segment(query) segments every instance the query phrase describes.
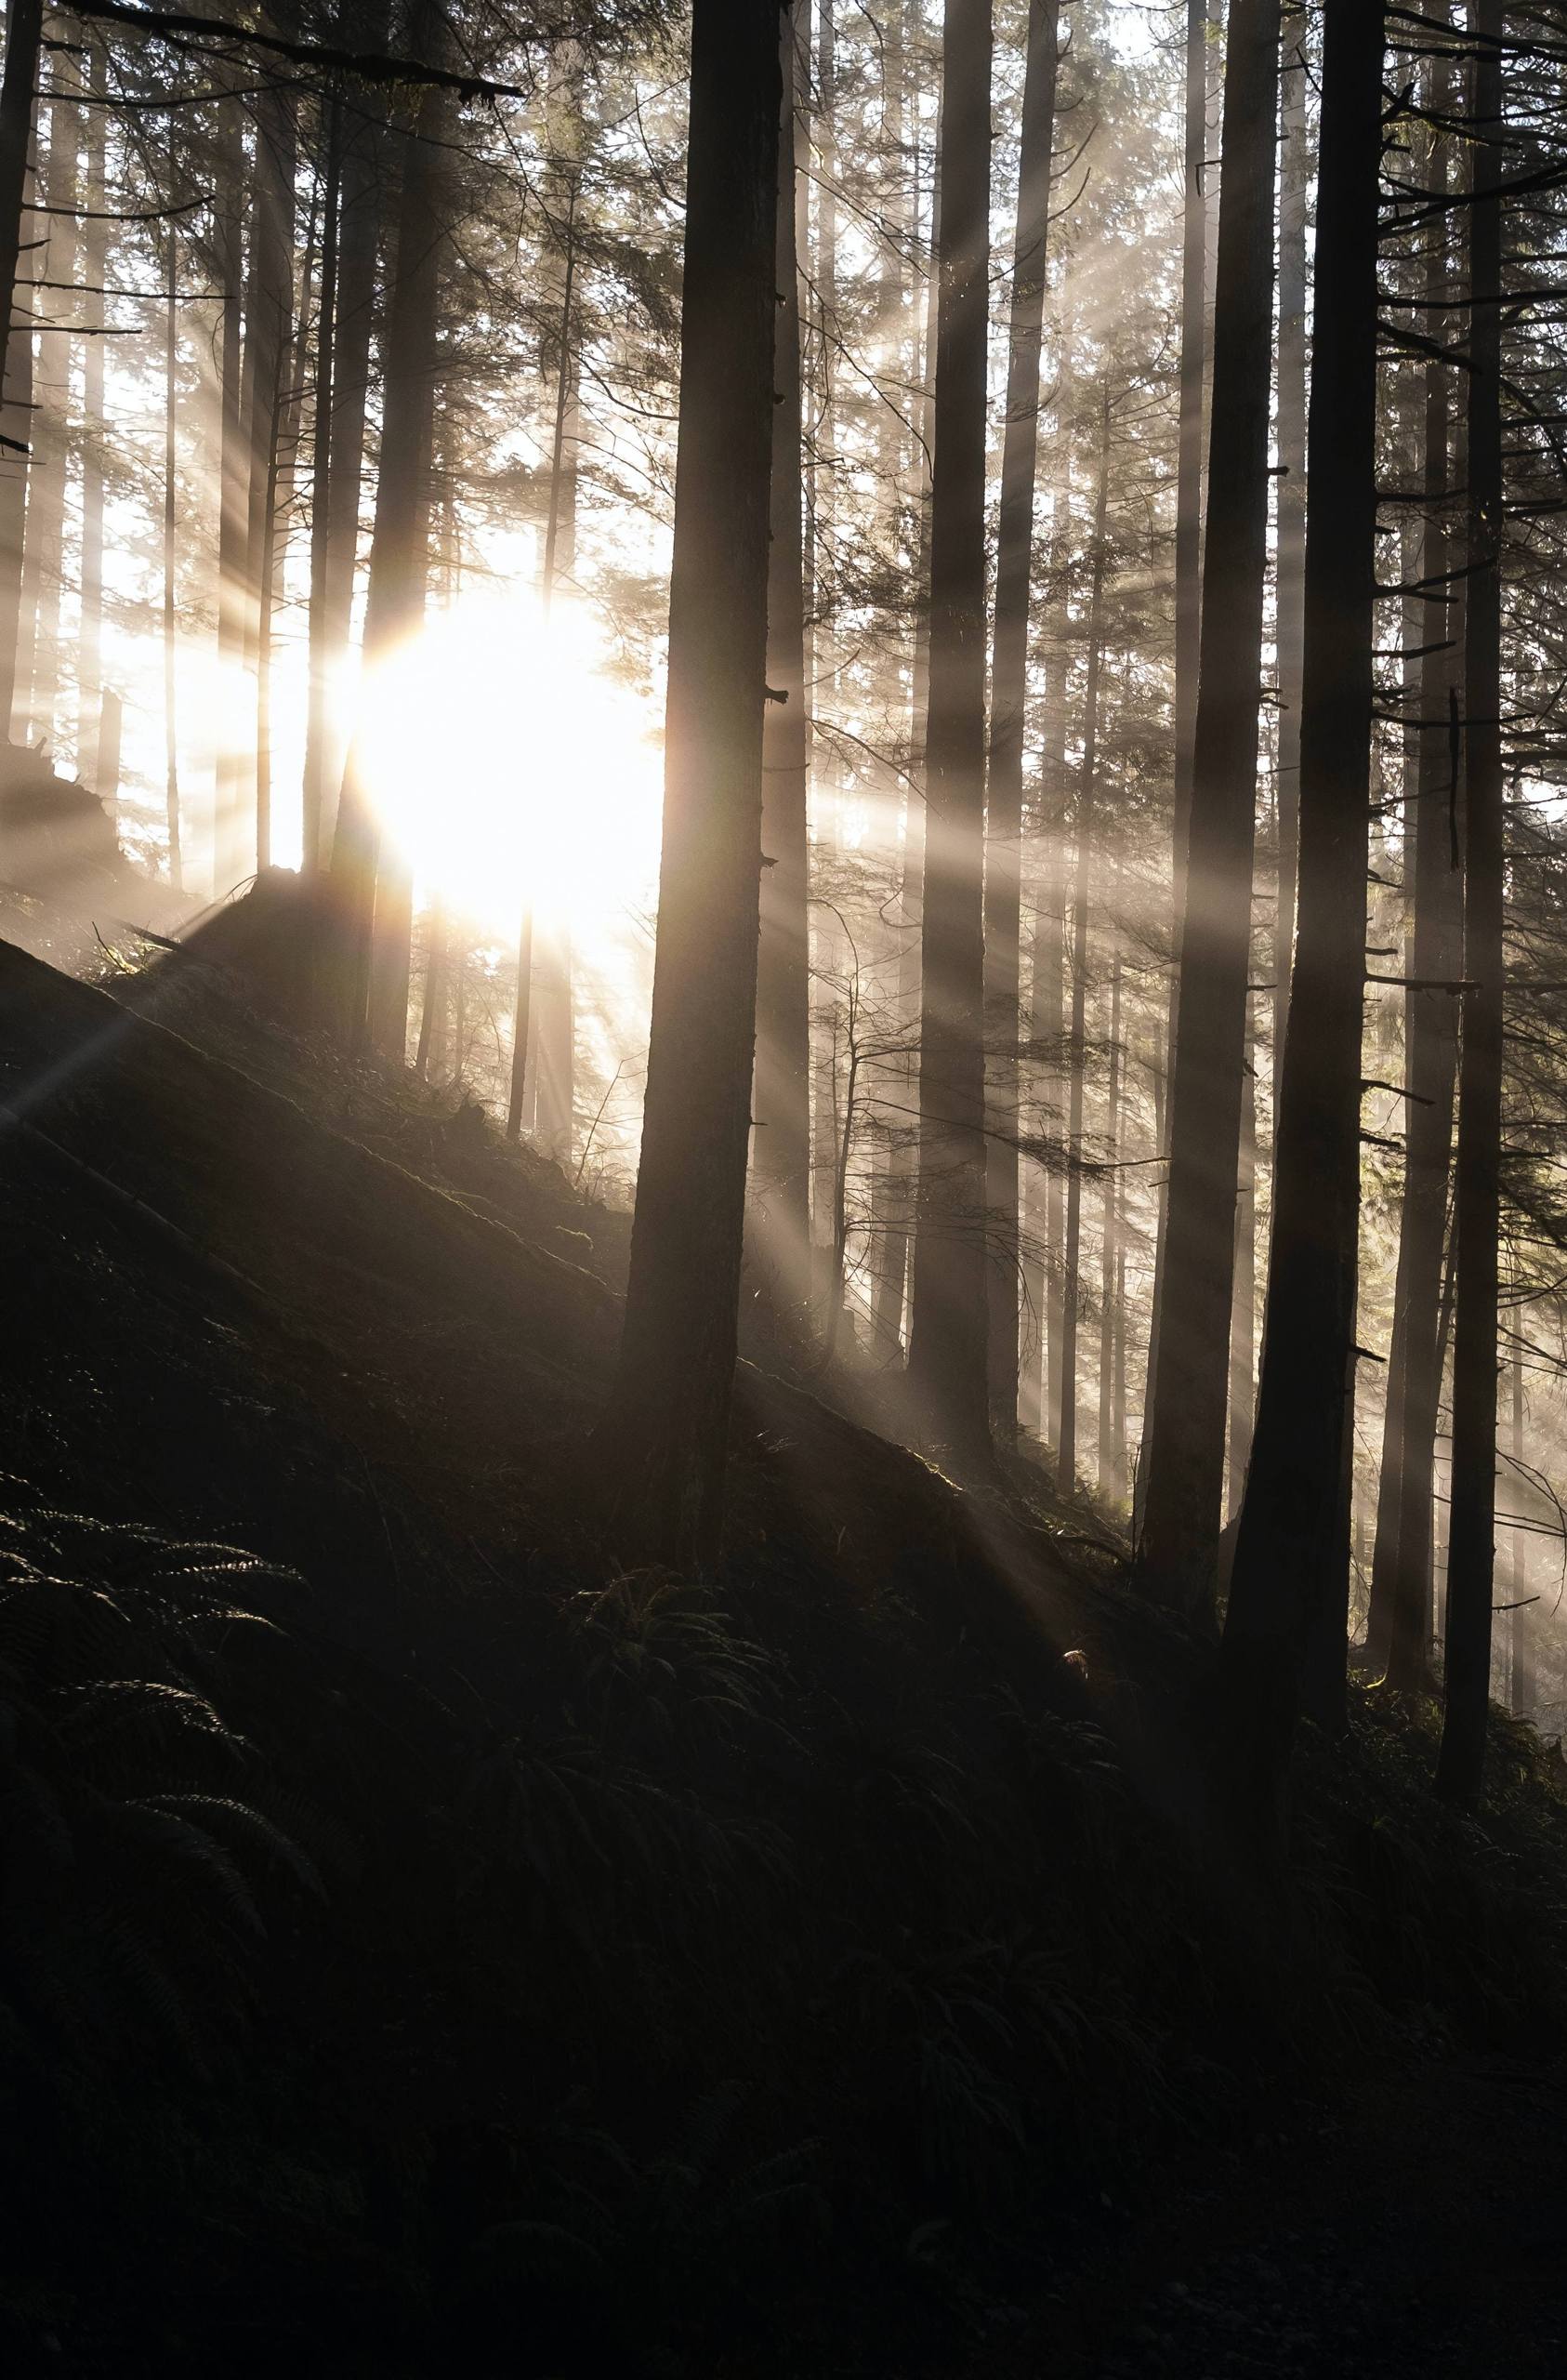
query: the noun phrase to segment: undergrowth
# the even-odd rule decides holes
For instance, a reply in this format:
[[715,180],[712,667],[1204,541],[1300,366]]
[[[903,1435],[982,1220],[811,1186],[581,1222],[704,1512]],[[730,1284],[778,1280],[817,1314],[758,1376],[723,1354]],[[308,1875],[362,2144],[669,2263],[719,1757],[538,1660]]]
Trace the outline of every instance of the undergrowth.
[[[1567,1807],[1554,1766],[1525,1730],[1499,1726],[1487,1818],[1447,1818],[1430,1798],[1431,1723],[1422,1707],[1360,1696],[1345,1742],[1308,1742],[1299,1795],[1297,1883],[1286,1904],[1195,1842],[1149,1787],[1149,1763],[1088,1716],[1073,1679],[1024,1699],[973,1646],[935,1653],[917,1608],[844,1600],[829,1580],[625,1576],[586,1595],[563,1585],[518,1690],[454,1677],[440,1694],[314,1633],[300,1583],[244,1555],[57,1513],[11,1481],[0,1498],[0,2084],[9,2149],[0,2254],[0,2345],[14,2360],[64,2350],[73,2370],[704,2372],[774,2330],[792,2374],[816,2369],[803,2302],[843,2289],[916,2311],[898,2368],[943,2370],[1100,2189],[1126,2188],[1159,2141],[1224,2125],[1351,2044],[1487,2037],[1541,2021],[1560,1969]],[[790,1598],[823,1603],[831,1624],[792,1627]]]

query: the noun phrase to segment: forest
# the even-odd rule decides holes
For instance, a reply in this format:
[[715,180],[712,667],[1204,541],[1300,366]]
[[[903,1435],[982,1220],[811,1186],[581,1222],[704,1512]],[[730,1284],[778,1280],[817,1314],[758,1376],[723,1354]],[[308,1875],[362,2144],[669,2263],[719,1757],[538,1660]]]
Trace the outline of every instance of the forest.
[[508,2380],[1213,2380],[1560,2373],[1567,2333],[1567,0],[7,0],[0,133],[0,2360],[17,2373],[508,2375]]

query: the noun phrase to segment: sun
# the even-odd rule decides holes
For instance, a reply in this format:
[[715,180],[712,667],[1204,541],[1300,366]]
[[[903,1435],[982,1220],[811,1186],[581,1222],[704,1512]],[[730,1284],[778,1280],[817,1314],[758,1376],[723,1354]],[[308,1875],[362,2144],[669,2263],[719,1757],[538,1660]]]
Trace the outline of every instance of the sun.
[[546,622],[536,601],[500,591],[475,591],[429,619],[417,637],[373,671],[361,691],[360,731],[363,775],[385,830],[412,867],[418,890],[478,926],[510,935],[524,907],[590,940],[650,900],[657,868],[662,764],[651,712],[631,691],[608,674],[592,622],[576,605],[558,602]]

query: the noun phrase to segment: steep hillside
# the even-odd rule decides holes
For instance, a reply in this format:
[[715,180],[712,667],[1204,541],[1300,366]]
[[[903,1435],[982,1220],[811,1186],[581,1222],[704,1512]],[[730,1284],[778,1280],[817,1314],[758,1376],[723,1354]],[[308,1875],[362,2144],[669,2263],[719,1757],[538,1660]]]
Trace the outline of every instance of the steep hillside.
[[1087,2211],[1122,2198],[1149,2157],[1248,2135],[1258,2107],[1327,2073],[1345,2047],[1516,2037],[1549,2006],[1567,1810],[1529,1744],[1501,1733],[1498,1814],[1482,1832],[1432,1812],[1421,1713],[1359,1707],[1349,1744],[1312,1747],[1294,1889],[1243,1872],[1210,1821],[1183,1714],[1204,1650],[1135,1603],[1094,1531],[1030,1488],[978,1500],[801,1389],[747,1368],[736,1423],[732,1545],[717,1580],[621,1574],[599,1542],[590,1424],[613,1347],[623,1226],[476,1117],[311,1045],[212,955],[93,990],[0,945],[0,1201],[7,1259],[0,1604],[3,2070],[10,2118],[0,2301],[13,2360],[65,2371],[952,2372],[1024,2325],[1048,2347],[1050,2289],[1104,2252]]

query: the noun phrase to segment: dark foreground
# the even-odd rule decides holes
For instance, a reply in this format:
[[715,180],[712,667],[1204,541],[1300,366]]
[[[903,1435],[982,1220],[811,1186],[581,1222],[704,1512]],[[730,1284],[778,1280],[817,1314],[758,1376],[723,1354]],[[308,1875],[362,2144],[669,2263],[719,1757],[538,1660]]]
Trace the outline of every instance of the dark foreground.
[[[10,1288],[0,1359],[0,1817],[7,1888],[0,1901],[0,2361],[17,2371],[860,2374],[1557,2371],[1563,2331],[1562,2092],[1557,2077],[1567,1818],[1558,1761],[1499,1723],[1487,1820],[1462,1826],[1431,1803],[1429,1712],[1359,1695],[1348,1740],[1307,1745],[1290,1884],[1258,1875],[1215,1822],[1184,1726],[1204,1648],[1138,1605],[1093,1514],[1052,1505],[1024,1464],[1007,1494],[978,1501],[765,1366],[743,1378],[731,1558],[717,1581],[620,1574],[596,1534],[603,1493],[582,1451],[612,1344],[625,1226],[441,1100],[299,1040],[255,986],[199,962],[96,994],[0,945],[0,1197]],[[875,1383],[847,1379],[839,1400],[874,1412]]]

